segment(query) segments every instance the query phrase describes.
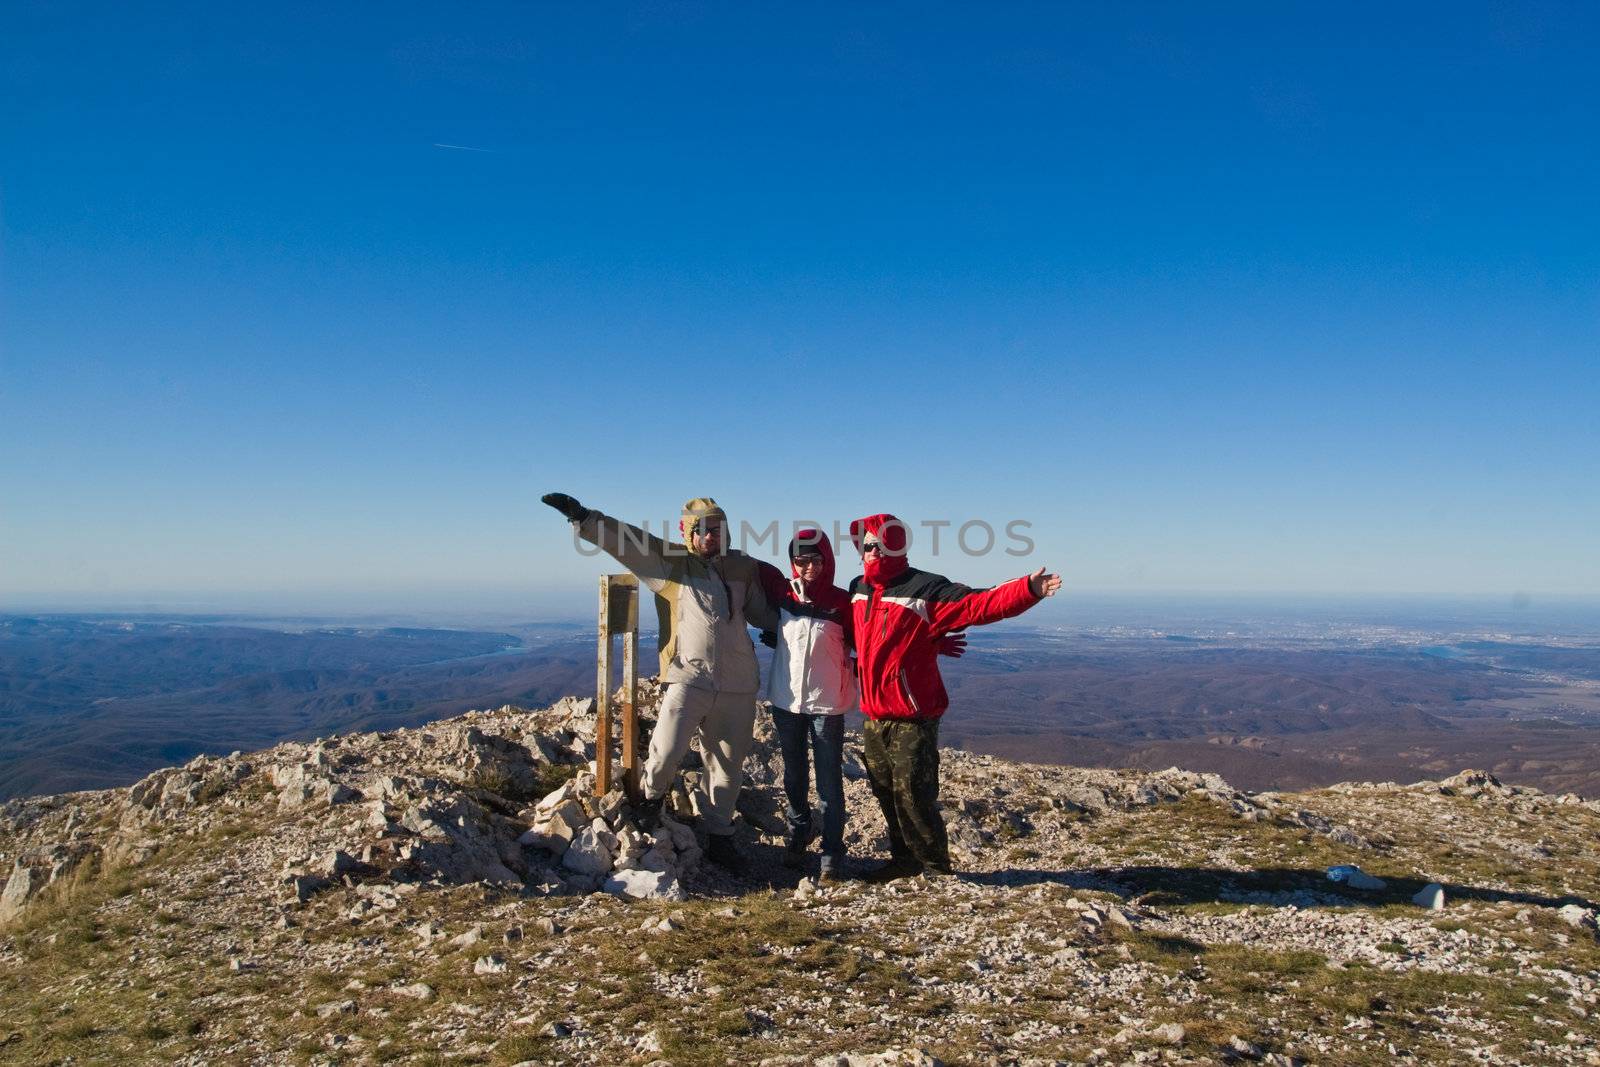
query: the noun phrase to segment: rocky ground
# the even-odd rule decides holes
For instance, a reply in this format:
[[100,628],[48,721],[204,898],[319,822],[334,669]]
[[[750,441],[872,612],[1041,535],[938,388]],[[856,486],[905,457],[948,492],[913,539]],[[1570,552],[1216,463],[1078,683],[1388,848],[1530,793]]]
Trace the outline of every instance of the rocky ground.
[[[959,877],[827,884],[781,866],[780,763],[764,718],[739,811],[750,873],[736,879],[703,862],[695,827],[697,769],[691,765],[672,820],[651,836],[633,830],[622,794],[594,798],[592,705],[572,698],[540,712],[508,707],[390,733],[341,736],[162,770],[128,789],[11,801],[0,812],[0,1061],[35,1063],[970,1063],[1600,1063],[1599,803],[1511,787],[1470,771],[1441,782],[1342,785],[1306,794],[1245,794],[1215,776],[1031,766],[947,751],[943,792]],[[884,855],[883,828],[852,747],[847,760],[851,863],[862,869]],[[1336,864],[1361,868],[1345,883],[1326,877]]]

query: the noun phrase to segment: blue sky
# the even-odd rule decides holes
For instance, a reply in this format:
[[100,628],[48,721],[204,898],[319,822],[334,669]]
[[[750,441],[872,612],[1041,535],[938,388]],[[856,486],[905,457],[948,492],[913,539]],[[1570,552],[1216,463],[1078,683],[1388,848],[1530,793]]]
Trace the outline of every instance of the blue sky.
[[1600,595],[1600,205],[1600,16],[1592,5],[1221,5],[799,6],[693,5],[262,8],[8,4],[0,61],[0,604],[265,604],[329,608],[581,604],[601,566],[575,556],[564,526],[536,497],[557,488],[625,517],[660,521],[703,492],[756,523],[893,511],[908,518],[1031,522],[1030,559],[945,553],[921,563],[976,583],[1048,564],[1079,590]]

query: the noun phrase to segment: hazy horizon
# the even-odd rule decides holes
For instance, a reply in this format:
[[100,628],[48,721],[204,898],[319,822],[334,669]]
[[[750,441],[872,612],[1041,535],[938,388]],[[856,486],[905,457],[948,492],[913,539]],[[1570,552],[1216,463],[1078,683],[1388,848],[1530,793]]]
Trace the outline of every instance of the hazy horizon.
[[[1374,594],[1081,590],[1043,605],[1015,624],[1031,629],[1135,623],[1174,629],[1200,623],[1253,622],[1279,615],[1298,624],[1320,621],[1329,625],[1424,625],[1439,629],[1499,628],[1523,635],[1600,635],[1600,597],[1514,594]],[[0,616],[52,615],[116,618],[186,619],[204,617],[247,625],[292,621],[305,625],[412,625],[467,629],[533,625],[593,626],[594,607],[582,597],[529,596],[524,602],[509,594],[498,602],[476,602],[467,597],[429,602],[397,600],[367,604],[288,597],[273,598],[243,594],[229,598],[136,598],[96,600],[71,598],[0,598]],[[640,615],[644,631],[653,631],[653,617],[648,610]]]

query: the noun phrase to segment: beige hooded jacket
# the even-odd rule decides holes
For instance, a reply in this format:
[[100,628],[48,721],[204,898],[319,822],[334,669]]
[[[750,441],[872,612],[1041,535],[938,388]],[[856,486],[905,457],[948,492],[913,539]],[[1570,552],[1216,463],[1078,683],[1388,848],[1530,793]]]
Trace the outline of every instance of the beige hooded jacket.
[[[575,525],[580,538],[603,549],[634,574],[655,594],[659,626],[660,679],[664,683],[676,683],[722,692],[755,694],[759,688],[759,668],[747,624],[775,632],[779,622],[761,587],[755,560],[733,549],[711,559],[697,556],[685,544],[667,541],[613,517],[594,511]],[[685,535],[688,539],[696,522],[710,514],[722,518],[721,510],[709,498],[697,498],[685,506]]]

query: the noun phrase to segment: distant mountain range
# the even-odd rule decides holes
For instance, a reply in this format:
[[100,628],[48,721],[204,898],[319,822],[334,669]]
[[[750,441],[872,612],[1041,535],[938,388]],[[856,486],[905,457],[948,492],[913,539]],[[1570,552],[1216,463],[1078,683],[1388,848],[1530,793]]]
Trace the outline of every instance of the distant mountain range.
[[[1173,765],[1221,774],[1245,788],[1308,788],[1356,778],[1414,780],[1481,766],[1512,782],[1600,796],[1600,645],[1467,640],[1452,643],[1342,646],[1337,642],[1222,641],[1178,635],[1063,634],[1006,625],[973,632],[968,656],[942,662],[953,703],[941,729],[943,744],[1033,762],[1155,769]],[[262,626],[224,619],[0,616],[0,798],[129,784],[151,770],[203,754],[223,754],[347,731],[393,729],[495,704],[541,706],[565,694],[593,691],[593,631],[577,624],[529,624],[494,632],[394,627]],[[653,638],[645,636],[641,670],[653,671]]]
[[1243,647],[1152,639],[1070,640],[1005,635],[1003,648],[987,651],[987,633],[974,638],[974,653],[944,669],[953,704],[941,735],[943,743],[1020,760],[1153,769],[1176,765],[1220,774],[1248,789],[1314,788],[1350,778],[1412,780],[1482,766],[1507,779],[1557,792],[1600,793],[1600,648],[1478,641],[1451,646],[1452,656],[1419,646],[1338,648]]
[[572,639],[573,628],[544,629],[531,645],[511,634],[405,628],[273,630],[239,625],[12,617],[0,619],[0,797],[125,785],[158,767],[205,753],[224,753],[351,730],[391,729],[455,714],[481,702],[541,704],[593,684],[593,641]]

